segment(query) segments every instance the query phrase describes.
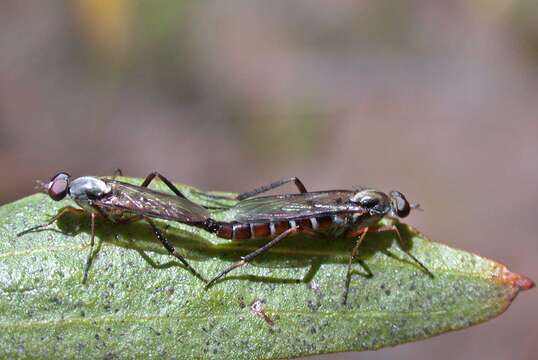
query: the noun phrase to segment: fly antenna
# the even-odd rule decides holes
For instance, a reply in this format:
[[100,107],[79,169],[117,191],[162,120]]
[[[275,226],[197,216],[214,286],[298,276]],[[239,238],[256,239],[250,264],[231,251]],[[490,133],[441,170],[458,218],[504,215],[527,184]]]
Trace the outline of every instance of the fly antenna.
[[45,193],[47,192],[47,188],[48,186],[44,182],[40,180],[36,180],[36,186],[35,184],[34,189],[40,192],[44,192]]
[[423,212],[424,210],[421,206],[420,204],[416,203],[412,203],[411,205],[410,203],[410,208],[414,210],[417,210]]

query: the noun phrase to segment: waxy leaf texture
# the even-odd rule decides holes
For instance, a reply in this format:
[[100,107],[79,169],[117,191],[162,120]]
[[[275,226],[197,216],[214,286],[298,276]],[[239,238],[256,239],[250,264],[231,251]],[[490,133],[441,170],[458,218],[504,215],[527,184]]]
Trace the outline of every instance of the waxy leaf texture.
[[[68,200],[56,203],[43,194],[37,194],[0,207],[0,358],[150,358],[278,359],[325,353],[375,349],[423,339],[448,331],[460,329],[491,319],[505,311],[519,292],[534,286],[531,280],[511,272],[502,265],[479,256],[430,241],[410,226],[402,224],[398,226],[413,255],[420,259],[435,276],[430,278],[406,256],[391,233],[370,234],[360,249],[359,261],[355,261],[347,305],[341,304],[348,258],[354,243],[349,239],[298,237],[287,239],[250,265],[237,270],[207,290],[202,282],[182,267],[156,240],[147,224],[114,225],[100,219],[97,228],[100,250],[93,262],[87,284],[82,284],[82,274],[89,248],[89,216],[67,216],[45,230],[17,237],[18,232],[44,222],[56,214],[62,206],[72,205]],[[174,245],[204,277],[209,278],[243,255],[262,245],[263,241],[232,242],[219,239],[203,230],[172,222],[156,221]],[[230,206],[234,201],[222,199],[215,200],[190,187],[178,185],[193,201],[206,205]]]

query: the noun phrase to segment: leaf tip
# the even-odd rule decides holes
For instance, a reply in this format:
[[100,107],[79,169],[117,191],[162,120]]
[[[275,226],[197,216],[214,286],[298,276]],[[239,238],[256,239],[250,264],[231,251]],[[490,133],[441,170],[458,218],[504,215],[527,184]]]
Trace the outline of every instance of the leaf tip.
[[522,290],[528,290],[534,287],[535,285],[535,283],[529,278],[522,276],[521,276],[515,281],[515,285],[519,287]]
[[519,274],[508,271],[510,270],[505,269],[503,276],[503,280],[507,283],[514,287],[516,287],[520,290],[528,290],[532,289],[535,285],[534,281],[529,278]]

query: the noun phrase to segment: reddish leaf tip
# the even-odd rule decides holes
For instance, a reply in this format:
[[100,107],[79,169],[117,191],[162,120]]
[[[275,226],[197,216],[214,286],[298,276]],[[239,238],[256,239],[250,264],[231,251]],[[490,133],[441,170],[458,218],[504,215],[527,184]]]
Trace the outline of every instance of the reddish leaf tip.
[[511,272],[506,269],[505,268],[503,276],[503,280],[513,286],[519,288],[519,290],[528,290],[534,287],[535,283],[529,278],[516,273]]
[[529,278],[522,276],[520,276],[515,282],[516,286],[517,286],[522,290],[528,290],[534,287],[535,285],[535,283]]

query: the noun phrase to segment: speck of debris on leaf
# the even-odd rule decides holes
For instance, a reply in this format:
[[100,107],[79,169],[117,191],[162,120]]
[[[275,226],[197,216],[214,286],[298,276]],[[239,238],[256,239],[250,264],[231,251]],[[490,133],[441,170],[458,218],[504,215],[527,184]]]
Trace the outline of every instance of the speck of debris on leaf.
[[251,303],[250,308],[250,309],[254,314],[254,315],[263,320],[271,327],[275,324],[274,323],[270,317],[265,313],[266,307],[265,302],[261,300],[255,300]]
[[309,309],[313,311],[317,311],[319,309],[320,305],[320,303],[319,302],[315,302],[311,300],[308,300],[307,305]]

